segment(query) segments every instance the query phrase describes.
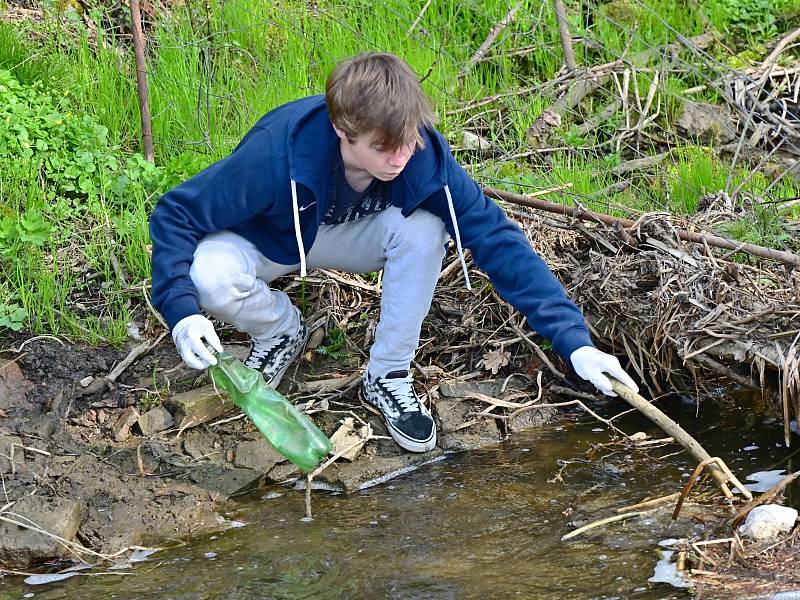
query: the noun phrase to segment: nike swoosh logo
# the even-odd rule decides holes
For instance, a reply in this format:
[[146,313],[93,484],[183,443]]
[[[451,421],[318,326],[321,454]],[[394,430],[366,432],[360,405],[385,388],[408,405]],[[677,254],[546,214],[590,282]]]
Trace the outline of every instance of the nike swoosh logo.
[[298,212],[304,211],[312,206],[316,205],[316,202],[313,202],[309,204],[298,208]]

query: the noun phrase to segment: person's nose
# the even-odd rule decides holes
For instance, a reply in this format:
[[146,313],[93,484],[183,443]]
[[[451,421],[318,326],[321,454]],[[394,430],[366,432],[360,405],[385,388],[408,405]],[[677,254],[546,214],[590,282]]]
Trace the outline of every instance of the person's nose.
[[410,147],[402,147],[393,152],[389,157],[389,164],[394,167],[400,168],[404,167],[410,158],[412,153]]

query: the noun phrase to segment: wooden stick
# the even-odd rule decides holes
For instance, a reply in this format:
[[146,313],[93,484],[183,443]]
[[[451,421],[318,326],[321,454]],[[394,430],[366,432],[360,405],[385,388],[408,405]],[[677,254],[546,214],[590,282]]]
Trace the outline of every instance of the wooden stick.
[[486,52],[500,34],[513,20],[516,14],[521,7],[521,3],[518,3],[510,9],[506,15],[490,32],[485,40],[471,58],[465,67],[458,73],[458,79],[462,80],[473,66],[482,60]]
[[625,513],[616,515],[599,520],[580,527],[565,535],[560,539],[563,541],[573,538],[592,529],[611,523],[634,517],[641,516],[652,512],[652,510],[648,511],[642,511]]
[[135,57],[137,86],[141,117],[142,138],[145,157],[150,163],[154,162],[154,155],[151,120],[149,108],[149,93],[146,75],[146,63],[144,49],[141,14],[139,0],[130,0],[130,6]]
[[[633,227],[636,223],[629,219],[615,217],[605,214],[587,211],[577,207],[571,207],[489,187],[484,187],[483,191],[487,196],[522,206],[538,209],[557,214],[567,215],[578,219],[612,225],[616,223],[627,228]],[[712,235],[698,233],[676,228],[675,231],[681,240],[727,249],[777,261],[800,269],[800,256],[794,253],[737,241]]]
[[562,48],[564,55],[565,63],[569,71],[574,71],[577,66],[572,45],[572,39],[570,34],[563,0],[554,0],[554,8],[558,24],[559,34]]
[[[613,391],[672,437],[692,456],[700,462],[709,461],[712,457],[700,444],[677,423],[641,396],[614,378],[609,376]],[[708,463],[708,467],[715,480],[728,498],[732,498],[732,494],[726,483],[731,479],[719,463],[723,461],[719,460]],[[752,493],[742,486],[737,485],[748,500],[752,499]]]

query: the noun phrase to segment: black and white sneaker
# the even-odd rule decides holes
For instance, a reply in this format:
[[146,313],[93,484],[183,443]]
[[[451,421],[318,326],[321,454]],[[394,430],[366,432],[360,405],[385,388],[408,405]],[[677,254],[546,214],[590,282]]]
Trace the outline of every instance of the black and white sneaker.
[[371,405],[379,409],[383,416],[388,429],[393,439],[403,448],[411,452],[425,452],[433,449],[436,444],[436,426],[430,412],[420,400],[414,389],[413,379],[407,370],[391,372],[384,377],[372,378],[365,372],[362,391],[364,400]]
[[251,347],[248,356],[243,363],[247,366],[261,372],[267,384],[274,388],[278,386],[283,376],[290,365],[303,351],[308,340],[308,331],[304,321],[298,309],[295,307],[300,323],[299,329],[293,335],[286,335],[265,339],[251,339]]

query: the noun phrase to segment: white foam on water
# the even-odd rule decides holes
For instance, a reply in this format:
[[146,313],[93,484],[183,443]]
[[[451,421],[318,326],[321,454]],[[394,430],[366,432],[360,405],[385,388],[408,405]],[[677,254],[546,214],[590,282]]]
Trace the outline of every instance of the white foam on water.
[[755,445],[751,445],[743,448],[743,451],[748,451],[746,452],[753,451],[759,449],[759,446]]
[[675,551],[663,550],[662,557],[656,564],[653,576],[647,580],[654,583],[665,583],[677,588],[686,588],[691,586],[678,571],[675,563],[671,563],[670,560]]
[[24,583],[31,585],[41,585],[61,581],[81,574],[77,572],[73,571],[71,572],[66,572],[50,574],[31,575],[24,579]]
[[[746,481],[756,482],[754,483],[745,484],[745,486],[748,490],[761,493],[770,489],[780,481],[787,472],[784,470],[771,470],[769,471],[758,471],[746,476]],[[733,492],[739,493],[738,489]]]

